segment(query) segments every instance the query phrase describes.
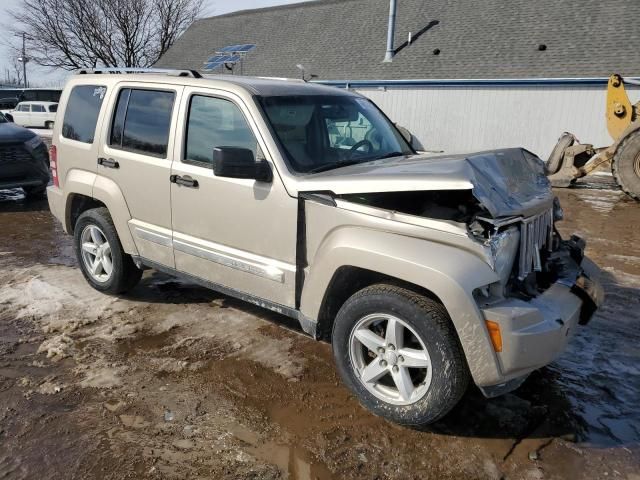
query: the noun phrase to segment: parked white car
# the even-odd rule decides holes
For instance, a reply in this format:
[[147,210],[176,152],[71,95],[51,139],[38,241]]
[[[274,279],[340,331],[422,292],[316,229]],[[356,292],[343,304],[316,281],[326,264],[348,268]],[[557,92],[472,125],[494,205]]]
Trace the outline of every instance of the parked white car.
[[30,101],[26,102],[20,102],[13,111],[8,113],[16,124],[26,127],[42,127],[50,129],[53,128],[54,123],[58,106],[58,103],[53,102],[35,101]]

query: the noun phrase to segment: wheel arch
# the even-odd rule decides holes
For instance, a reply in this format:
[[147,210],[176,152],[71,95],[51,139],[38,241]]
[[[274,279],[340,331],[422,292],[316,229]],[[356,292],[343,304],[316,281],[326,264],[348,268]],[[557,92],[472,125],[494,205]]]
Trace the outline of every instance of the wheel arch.
[[67,232],[72,233],[78,217],[85,211],[92,208],[106,207],[110,214],[122,245],[125,252],[132,255],[138,255],[137,248],[128,226],[131,216],[126,202],[123,193],[114,181],[91,172],[76,170],[71,170],[67,175],[64,188],[67,193],[65,204],[65,228]]
[[391,276],[372,270],[350,265],[343,265],[335,271],[325,291],[318,315],[317,332],[318,339],[330,342],[333,323],[338,312],[344,303],[354,294],[374,284],[383,283],[401,287],[430,298],[442,304],[442,300],[432,291],[399,278]]
[[499,381],[501,377],[498,364],[482,314],[473,297],[473,289],[499,281],[498,277],[488,265],[475,255],[462,249],[421,239],[384,232],[359,229],[342,229],[325,241],[316,254],[302,291],[301,313],[306,317],[318,322],[316,326],[317,335],[323,338],[330,332],[335,315],[344,303],[353,293],[374,283],[388,282],[425,295],[438,301],[444,306],[453,324],[466,356],[474,381],[479,384],[489,384]]
[[70,234],[74,233],[76,223],[81,214],[90,209],[102,207],[107,207],[104,203],[90,196],[80,193],[70,193],[67,197],[65,212],[66,212],[65,219],[65,223],[66,231]]

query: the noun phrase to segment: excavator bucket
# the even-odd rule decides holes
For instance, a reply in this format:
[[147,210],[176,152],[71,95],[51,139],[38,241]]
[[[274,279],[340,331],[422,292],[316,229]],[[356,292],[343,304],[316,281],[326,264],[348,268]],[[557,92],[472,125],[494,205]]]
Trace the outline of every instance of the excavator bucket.
[[[606,107],[606,113],[607,129],[613,140],[613,144],[604,148],[595,148],[590,144],[581,144],[574,135],[566,132],[560,137],[547,162],[547,168],[549,179],[554,187],[568,187],[578,179],[587,175],[603,165],[612,161],[619,145],[625,137],[632,133],[631,126],[636,119],[635,111],[637,107],[632,106],[624,86],[625,81],[619,74],[612,74],[608,81]],[[621,180],[615,175],[616,171],[614,167],[614,175],[619,184]],[[623,185],[623,190],[631,195],[629,191]],[[630,79],[629,83],[636,83]]]
[[609,160],[606,149],[594,149],[593,145],[589,144],[581,144],[573,134],[565,132],[559,139],[550,156],[547,162],[547,175],[553,187],[568,187],[578,179],[585,176],[601,165]]

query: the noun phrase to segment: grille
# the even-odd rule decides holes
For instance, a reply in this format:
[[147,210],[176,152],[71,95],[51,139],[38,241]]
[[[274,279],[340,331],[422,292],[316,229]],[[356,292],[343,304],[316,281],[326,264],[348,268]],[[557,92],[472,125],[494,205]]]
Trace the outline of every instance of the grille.
[[16,163],[26,161],[32,161],[32,157],[30,153],[21,145],[0,145],[0,164],[9,163]]
[[533,271],[541,271],[542,267],[541,260],[541,250],[546,249],[550,252],[552,248],[553,222],[553,210],[551,209],[537,216],[525,219],[521,225],[521,239],[519,255],[519,279],[522,280]]

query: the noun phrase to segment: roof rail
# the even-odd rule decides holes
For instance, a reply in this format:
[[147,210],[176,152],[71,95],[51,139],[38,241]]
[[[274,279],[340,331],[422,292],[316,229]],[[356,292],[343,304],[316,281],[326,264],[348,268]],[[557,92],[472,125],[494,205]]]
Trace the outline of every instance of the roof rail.
[[279,77],[259,76],[255,78],[257,78],[266,80],[270,80],[289,81],[307,83],[302,79],[297,78]]
[[111,74],[134,73],[142,73],[163,74],[183,77],[202,78],[202,76],[198,71],[185,69],[186,70],[174,69],[150,68],[124,67],[111,67],[107,68],[81,69],[76,74]]

